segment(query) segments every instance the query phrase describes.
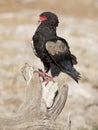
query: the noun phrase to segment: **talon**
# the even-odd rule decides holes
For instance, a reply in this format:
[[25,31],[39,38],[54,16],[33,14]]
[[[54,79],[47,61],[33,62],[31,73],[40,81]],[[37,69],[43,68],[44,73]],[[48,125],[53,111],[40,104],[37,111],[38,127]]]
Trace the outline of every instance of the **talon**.
[[37,72],[39,75],[40,76],[44,78],[45,78],[46,74],[46,70],[43,71],[40,69],[34,71]]
[[44,82],[46,82],[45,85],[46,86],[50,81],[55,82],[53,77],[46,74],[46,70],[43,71],[40,69],[34,71],[40,75],[38,76],[41,76],[42,77]]
[[45,80],[46,82],[45,87],[50,81],[55,82],[53,77],[52,76],[50,77]]

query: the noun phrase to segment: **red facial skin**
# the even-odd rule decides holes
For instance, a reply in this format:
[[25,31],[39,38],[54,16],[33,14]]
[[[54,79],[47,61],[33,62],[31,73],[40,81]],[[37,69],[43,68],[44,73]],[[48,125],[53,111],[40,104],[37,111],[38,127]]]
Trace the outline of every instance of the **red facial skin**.
[[47,19],[47,17],[45,16],[41,16],[40,19],[41,23],[42,21],[46,21]]

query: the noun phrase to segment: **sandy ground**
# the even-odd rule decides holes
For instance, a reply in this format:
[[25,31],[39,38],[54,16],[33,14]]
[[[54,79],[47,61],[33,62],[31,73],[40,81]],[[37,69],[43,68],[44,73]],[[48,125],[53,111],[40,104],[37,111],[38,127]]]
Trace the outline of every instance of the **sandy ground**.
[[68,114],[72,115],[71,116],[72,122],[72,126],[73,130],[75,129],[79,130],[81,128],[86,128],[90,129],[94,126],[98,126],[98,71],[97,73],[98,67],[98,9],[98,0],[92,1],[94,0],[76,0],[75,3],[71,0],[60,1],[60,0],[47,1],[43,0],[44,1],[38,0],[0,0],[0,115],[7,115],[8,111],[9,112],[15,113],[23,100],[25,95],[25,83],[23,78],[21,74],[21,69],[24,65],[26,61],[35,68],[43,68],[43,66],[39,59],[34,55],[31,46],[31,42],[32,36],[38,25],[37,23],[39,14],[45,11],[49,10],[54,12],[59,15],[60,23],[58,29],[58,34],[66,39],[69,43],[72,52],[77,56],[78,60],[78,65],[76,66],[77,70],[81,73],[82,77],[81,81],[78,85],[66,75],[61,74],[57,80],[60,85],[66,82],[69,86],[69,94],[68,98],[67,103],[63,111],[57,121],[64,123],[66,122]]

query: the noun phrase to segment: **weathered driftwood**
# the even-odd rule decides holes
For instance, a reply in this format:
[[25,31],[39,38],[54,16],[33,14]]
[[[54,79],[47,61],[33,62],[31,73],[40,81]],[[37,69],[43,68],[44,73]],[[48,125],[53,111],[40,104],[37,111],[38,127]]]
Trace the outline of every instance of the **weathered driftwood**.
[[26,95],[25,99],[23,103],[15,114],[10,117],[0,117],[0,130],[68,130],[68,125],[64,126],[61,125],[56,123],[55,123],[54,119],[55,120],[61,112],[64,107],[67,97],[68,89],[67,85],[62,86],[58,91],[58,88],[57,83],[50,82],[46,87],[45,84],[45,83],[42,78],[40,78],[38,74],[34,72],[33,68],[26,63],[24,67],[22,69],[22,73],[26,82]]

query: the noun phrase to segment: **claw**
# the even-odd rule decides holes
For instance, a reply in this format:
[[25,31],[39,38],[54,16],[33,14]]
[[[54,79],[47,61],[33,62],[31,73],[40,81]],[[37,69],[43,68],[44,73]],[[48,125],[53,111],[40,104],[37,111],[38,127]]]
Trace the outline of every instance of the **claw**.
[[45,87],[50,81],[55,82],[53,77],[51,77],[53,76],[49,77],[44,81],[46,82]]
[[37,72],[41,77],[45,78],[46,74],[46,70],[43,71],[40,69],[34,71]]
[[46,70],[43,71],[40,69],[34,71],[37,72],[39,75],[40,76],[44,79],[42,80],[46,82],[45,85],[46,86],[50,81],[55,82],[53,77],[46,74]]

